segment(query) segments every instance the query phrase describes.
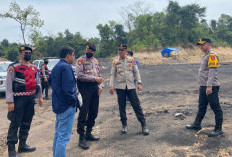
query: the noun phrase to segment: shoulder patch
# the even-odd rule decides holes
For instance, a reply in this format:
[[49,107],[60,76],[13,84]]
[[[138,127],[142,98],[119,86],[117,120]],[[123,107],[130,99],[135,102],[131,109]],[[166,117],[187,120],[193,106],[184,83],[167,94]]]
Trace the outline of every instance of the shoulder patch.
[[83,61],[82,57],[81,59],[80,57],[77,61],[78,65],[81,65]]
[[132,61],[134,65],[137,65],[135,59],[132,60]]
[[12,74],[14,70],[14,67],[13,66],[9,66],[8,71],[9,74]]
[[208,63],[208,67],[211,68],[218,68],[218,60],[216,55],[214,54],[210,54],[209,56]]
[[37,72],[37,67],[36,66],[31,64],[32,67],[31,68],[34,72],[36,70]]
[[112,66],[116,65],[115,64],[115,61],[112,61]]

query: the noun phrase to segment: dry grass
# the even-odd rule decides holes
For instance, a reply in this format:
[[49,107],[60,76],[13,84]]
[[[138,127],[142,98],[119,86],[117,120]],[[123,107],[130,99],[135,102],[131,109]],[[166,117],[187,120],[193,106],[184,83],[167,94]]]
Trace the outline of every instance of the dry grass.
[[[134,56],[140,63],[141,64],[178,64],[195,63],[199,63],[201,59],[202,56],[204,55],[198,47],[196,47],[189,49],[184,49],[179,47],[179,49],[182,51],[174,51],[170,54],[172,54],[172,56],[167,58],[161,56],[161,49],[160,51],[148,52],[135,52]],[[232,62],[232,48],[230,47],[220,47],[211,49],[219,56],[220,62]]]
[[9,61],[7,59],[3,58],[0,57],[0,61]]

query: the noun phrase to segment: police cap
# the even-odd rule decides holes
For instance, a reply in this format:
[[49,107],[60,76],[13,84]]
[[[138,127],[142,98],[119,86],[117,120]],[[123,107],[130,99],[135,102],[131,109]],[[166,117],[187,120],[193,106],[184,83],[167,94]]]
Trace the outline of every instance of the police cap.
[[85,45],[87,49],[90,49],[94,51],[95,53],[96,49],[96,48],[94,44],[92,43],[86,43]]
[[32,53],[32,48],[26,45],[21,45],[19,48],[19,52],[21,52],[25,50],[30,50]]
[[121,49],[127,49],[127,45],[125,44],[119,44],[118,48]]
[[202,45],[206,43],[207,41],[207,43],[211,43],[211,39],[207,38],[200,38],[200,39],[197,44],[198,45]]

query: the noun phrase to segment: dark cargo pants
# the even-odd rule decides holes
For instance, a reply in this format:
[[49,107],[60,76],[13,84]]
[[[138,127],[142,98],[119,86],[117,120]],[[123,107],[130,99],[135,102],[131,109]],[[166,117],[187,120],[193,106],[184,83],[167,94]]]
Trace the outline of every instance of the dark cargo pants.
[[43,78],[41,79],[42,93],[43,93],[45,89],[45,98],[48,98],[48,93],[49,85],[48,80],[46,83]]
[[97,85],[95,86],[88,86],[79,88],[79,91],[82,97],[83,103],[81,107],[80,108],[79,117],[78,115],[77,132],[79,134],[84,134],[85,130],[85,126],[87,126],[87,128],[91,130],[95,123],[95,119],[97,118],[99,105],[99,97],[98,93],[99,89]]
[[142,109],[140,105],[140,102],[137,95],[136,90],[137,89],[129,89],[131,90],[125,89],[126,90],[120,89],[116,89],[118,100],[120,116],[122,124],[122,125],[126,125],[127,123],[126,124],[127,119],[126,114],[126,97],[128,97],[129,101],[130,101],[134,111],[136,115],[139,122],[143,125],[145,125],[145,120],[144,115]]
[[210,105],[210,106],[213,111],[215,115],[215,123],[216,121],[215,129],[220,129],[222,128],[223,118],[223,114],[219,101],[219,97],[218,93],[220,88],[219,86],[213,86],[212,89],[212,93],[207,96],[206,93],[206,86],[201,86],[200,88],[199,97],[199,101],[198,112],[194,123],[198,125],[200,125],[206,113],[207,107],[209,103]]
[[7,141],[7,145],[12,145],[17,144],[18,140],[17,134],[19,128],[19,140],[23,142],[26,142],[30,128],[30,127],[34,113],[35,97],[36,96],[17,96],[19,97],[14,97],[14,109],[12,112],[8,112],[7,118],[11,121],[10,124],[8,131]]

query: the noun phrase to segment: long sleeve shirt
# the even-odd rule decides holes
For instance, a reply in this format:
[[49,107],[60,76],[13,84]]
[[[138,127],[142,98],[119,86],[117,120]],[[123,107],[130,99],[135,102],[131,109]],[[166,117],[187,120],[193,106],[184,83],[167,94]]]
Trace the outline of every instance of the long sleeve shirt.
[[75,106],[79,107],[77,103],[76,91],[77,91],[75,83],[75,79],[73,70],[70,64],[64,60],[62,58],[55,66],[52,70],[51,74],[49,78],[49,83],[51,84],[52,90],[52,104],[53,112],[55,112],[57,114],[63,113],[65,111],[71,106],[75,107]]
[[138,81],[137,82],[137,83],[141,83],[141,79],[139,71],[134,58],[132,57],[127,57],[123,59],[122,58],[118,58],[113,61],[112,66],[110,80],[110,87],[114,87],[116,89],[126,89],[127,86],[127,89],[135,89],[134,80]]
[[220,86],[220,84],[217,77],[218,75],[218,57],[214,52],[210,50],[208,53],[203,56],[201,61],[199,70],[198,71],[198,84],[201,86]]
[[[77,61],[76,66],[76,71],[77,79],[83,82],[96,82],[96,77],[102,77],[101,73],[100,72],[100,64],[97,59],[93,57],[89,59],[85,56],[81,56]],[[104,83],[102,82],[97,84],[101,86],[104,87]]]

